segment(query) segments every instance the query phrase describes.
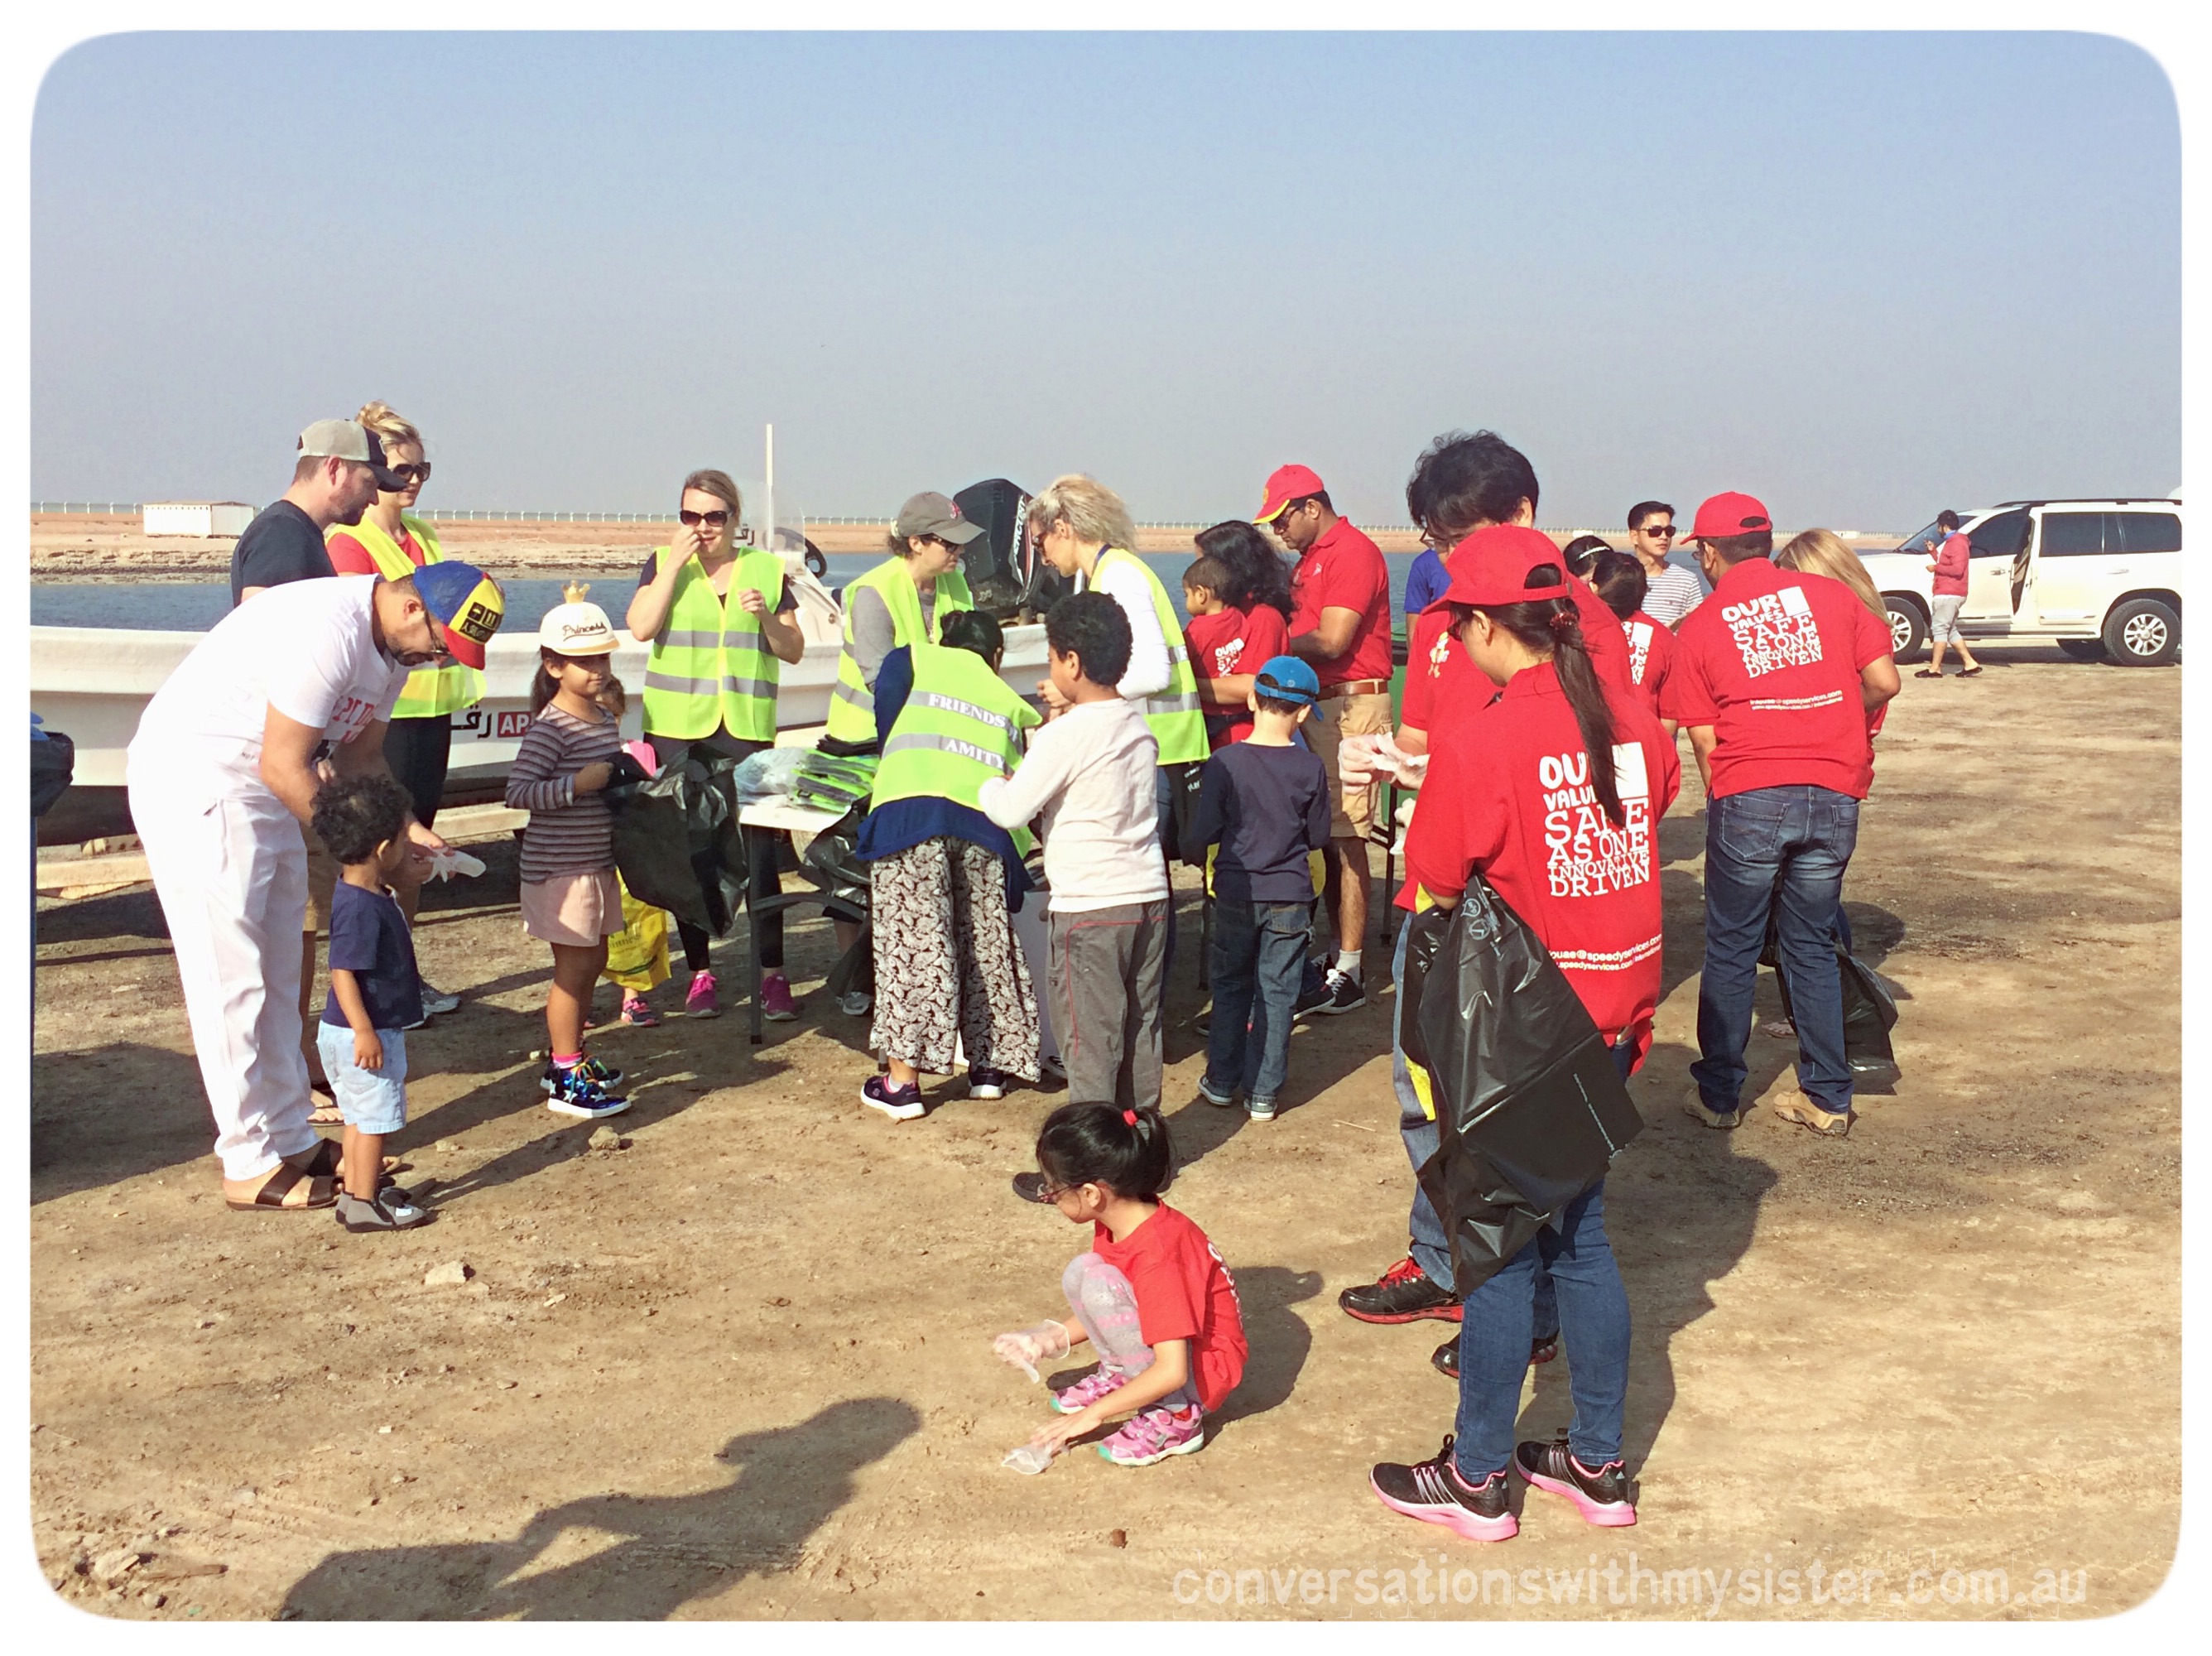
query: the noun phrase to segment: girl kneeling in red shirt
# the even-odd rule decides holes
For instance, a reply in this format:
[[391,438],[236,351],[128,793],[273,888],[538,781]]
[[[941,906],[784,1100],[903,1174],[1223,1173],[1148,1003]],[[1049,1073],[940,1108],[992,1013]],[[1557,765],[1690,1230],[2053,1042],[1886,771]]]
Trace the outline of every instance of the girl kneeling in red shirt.
[[1024,1365],[1061,1355],[1087,1339],[1100,1359],[1096,1373],[1054,1395],[1052,1405],[1064,1418],[1036,1431],[1030,1446],[1051,1453],[1112,1418],[1134,1416],[1097,1446],[1102,1457],[1124,1465],[1146,1465],[1202,1446],[1204,1416],[1216,1411],[1241,1379],[1247,1349],[1234,1283],[1200,1227],[1158,1198],[1172,1175],[1173,1154],[1166,1123],[1156,1109],[1133,1110],[1098,1102],[1061,1105],[1044,1123],[1036,1148],[1040,1175],[1016,1181],[1025,1195],[1054,1204],[1070,1222],[1094,1225],[1092,1248],[1069,1263],[1061,1282],[1074,1326],[1054,1319],[994,1342],[1006,1361]]
[[[1431,764],[1407,840],[1407,868],[1419,905],[1455,904],[1478,874],[1535,932],[1573,987],[1626,1077],[1647,1049],[1660,986],[1662,915],[1656,825],[1680,789],[1675,748],[1632,690],[1602,683],[1593,668],[1559,553],[1535,531],[1506,527],[1478,532],[1455,556],[1449,603],[1454,632],[1472,663],[1504,692],[1486,707],[1432,734]],[[1510,1263],[1464,1295],[1456,1433],[1430,1463],[1375,1466],[1370,1484],[1387,1507],[1474,1540],[1502,1540],[1516,1533],[1507,1471],[1509,1461],[1527,1482],[1566,1498],[1593,1525],[1630,1525],[1636,1517],[1620,1448],[1631,1330],[1628,1306],[1603,1225],[1602,1180],[1575,1200]],[[1540,1272],[1555,1287],[1575,1411],[1571,1428],[1553,1444],[1513,1440]]]

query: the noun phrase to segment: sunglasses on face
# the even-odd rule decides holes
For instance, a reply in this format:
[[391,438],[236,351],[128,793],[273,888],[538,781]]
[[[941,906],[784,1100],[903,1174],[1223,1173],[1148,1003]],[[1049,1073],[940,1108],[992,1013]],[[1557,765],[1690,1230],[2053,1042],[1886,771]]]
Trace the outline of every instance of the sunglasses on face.
[[426,482],[431,475],[432,465],[426,461],[408,464],[391,464],[386,469],[398,480],[399,488],[403,490],[408,486]]
[[1637,532],[1656,539],[1672,539],[1677,533],[1675,526],[1671,524],[1647,526]]
[[679,522],[685,527],[704,527],[718,530],[728,524],[731,514],[728,511],[720,509],[702,513],[688,510],[679,510]]

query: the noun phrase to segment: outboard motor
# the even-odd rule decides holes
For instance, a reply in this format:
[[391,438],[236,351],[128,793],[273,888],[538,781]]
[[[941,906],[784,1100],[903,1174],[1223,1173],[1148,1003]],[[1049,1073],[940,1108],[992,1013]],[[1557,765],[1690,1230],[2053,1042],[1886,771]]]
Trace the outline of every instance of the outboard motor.
[[1001,621],[1032,622],[1073,588],[1072,581],[1055,573],[1032,545],[1027,527],[1030,493],[1007,479],[994,478],[971,485],[952,496],[963,515],[986,530],[963,553],[963,571],[978,609]]

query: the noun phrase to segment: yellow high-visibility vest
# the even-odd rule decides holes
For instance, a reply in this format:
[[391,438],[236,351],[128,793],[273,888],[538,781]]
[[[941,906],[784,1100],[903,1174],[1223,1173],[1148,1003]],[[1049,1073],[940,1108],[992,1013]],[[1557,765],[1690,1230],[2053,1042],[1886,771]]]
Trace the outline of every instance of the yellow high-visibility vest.
[[1146,564],[1125,549],[1108,548],[1097,555],[1089,583],[1095,591],[1100,575],[1109,568],[1126,563],[1145,576],[1170,663],[1170,683],[1162,692],[1140,698],[1138,704],[1158,742],[1159,765],[1205,761],[1211,752],[1194,673],[1179,621],[1164,586]]
[[[781,602],[784,577],[783,560],[774,552],[756,549],[736,554],[725,596],[716,596],[711,577],[691,556],[679,572],[662,630],[653,641],[643,685],[642,717],[645,732],[672,738],[698,740],[724,728],[741,740],[774,741],[781,661],[766,647],[762,623]],[[740,589],[759,590],[765,601],[763,616],[755,616],[733,601]],[[654,555],[665,559],[671,550],[661,546]]]
[[894,625],[894,647],[937,642],[948,613],[975,607],[963,576],[957,569],[941,573],[936,578],[932,624],[925,638],[919,591],[903,557],[894,555],[848,585],[843,592],[842,628],[842,647],[825,731],[829,737],[844,742],[867,742],[876,737],[872,691],[861,673],[854,651],[853,597],[860,589],[873,589],[883,598]]
[[[448,715],[478,703],[484,694],[483,677],[477,669],[455,662],[445,667],[426,666],[411,671],[392,714],[393,720]],[[350,535],[368,552],[384,580],[396,581],[410,577],[417,568],[399,543],[365,515],[357,525],[330,527],[325,532],[326,541],[341,534]],[[442,551],[437,534],[427,521],[403,513],[402,527],[422,548],[424,566],[442,561]]]
[[[1041,723],[1041,717],[974,651],[917,641],[910,646],[914,686],[884,742],[872,793],[872,807],[914,797],[940,798],[981,813],[980,790],[987,779],[1012,776],[1022,757],[1021,731]],[[1025,827],[1017,827],[1010,833],[1018,852],[1025,857],[1032,842]]]

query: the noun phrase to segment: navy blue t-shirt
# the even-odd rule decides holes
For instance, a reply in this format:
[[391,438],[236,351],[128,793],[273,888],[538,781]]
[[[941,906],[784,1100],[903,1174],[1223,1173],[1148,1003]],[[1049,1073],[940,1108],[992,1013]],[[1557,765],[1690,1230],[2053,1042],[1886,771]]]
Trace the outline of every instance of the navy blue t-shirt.
[[[329,967],[354,972],[374,1029],[382,1031],[403,1029],[422,1019],[421,986],[409,927],[396,899],[387,892],[370,890],[340,880],[335,887],[329,921]],[[327,996],[321,1022],[343,1028],[349,1024],[333,989]]]
[[1321,760],[1304,746],[1269,746],[1247,741],[1229,745],[1212,756],[1204,767],[1194,830],[1197,843],[1220,843],[1213,873],[1216,900],[1255,904],[1309,903],[1315,895],[1308,853],[1328,845],[1332,817],[1327,773]]

